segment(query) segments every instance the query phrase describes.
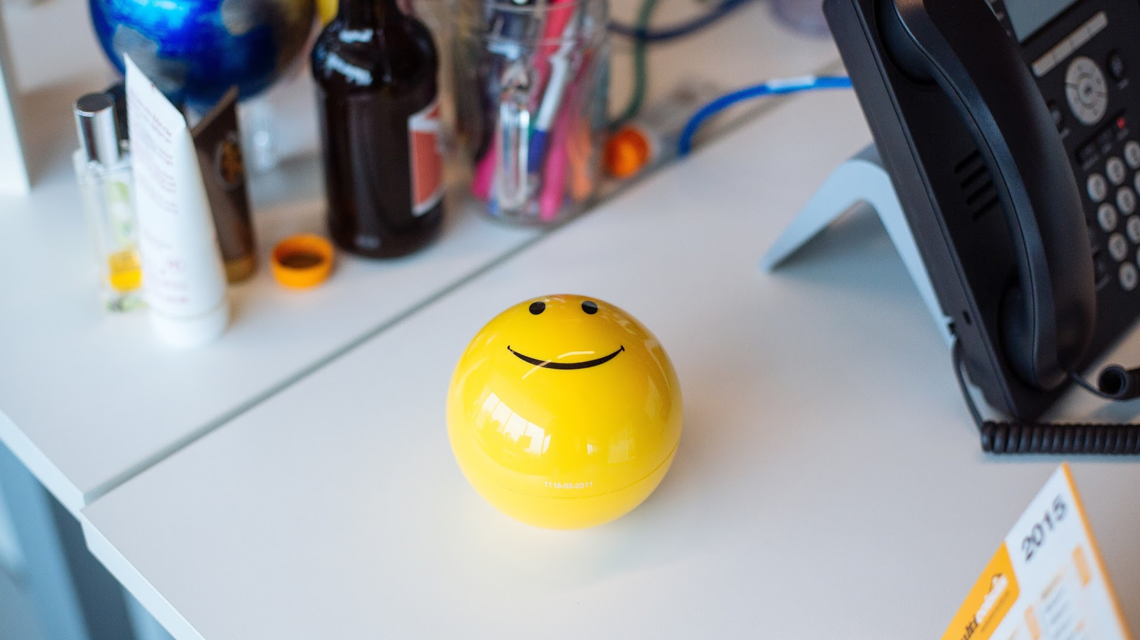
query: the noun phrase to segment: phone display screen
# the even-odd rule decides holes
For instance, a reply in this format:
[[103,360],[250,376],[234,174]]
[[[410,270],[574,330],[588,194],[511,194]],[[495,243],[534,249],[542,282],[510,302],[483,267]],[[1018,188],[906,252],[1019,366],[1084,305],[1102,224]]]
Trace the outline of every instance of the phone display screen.
[[1016,36],[1020,42],[1024,42],[1043,26],[1066,9],[1074,4],[1078,0],[1005,0],[1005,7]]

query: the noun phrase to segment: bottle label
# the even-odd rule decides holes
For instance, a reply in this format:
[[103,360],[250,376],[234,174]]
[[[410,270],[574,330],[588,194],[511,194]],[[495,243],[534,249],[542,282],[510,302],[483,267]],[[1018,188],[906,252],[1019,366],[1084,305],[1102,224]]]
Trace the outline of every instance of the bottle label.
[[412,193],[413,215],[418,217],[432,210],[441,200],[444,192],[443,165],[440,136],[440,108],[438,96],[428,106],[410,116],[408,122]]

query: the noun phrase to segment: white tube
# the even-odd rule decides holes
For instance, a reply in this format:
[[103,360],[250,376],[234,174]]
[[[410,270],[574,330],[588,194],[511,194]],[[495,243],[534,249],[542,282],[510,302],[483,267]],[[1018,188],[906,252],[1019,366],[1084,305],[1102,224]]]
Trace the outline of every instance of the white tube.
[[225,274],[211,213],[192,138],[184,117],[139,69],[128,56],[124,56],[127,68],[126,83],[129,127],[134,168],[136,201],[145,296],[154,328],[162,340],[176,346],[190,347],[205,344],[217,338],[225,329],[229,316]]
[[3,17],[0,14],[0,193],[21,195],[27,193],[30,187],[25,156],[21,146],[20,124],[19,93],[14,72],[15,67],[8,48]]

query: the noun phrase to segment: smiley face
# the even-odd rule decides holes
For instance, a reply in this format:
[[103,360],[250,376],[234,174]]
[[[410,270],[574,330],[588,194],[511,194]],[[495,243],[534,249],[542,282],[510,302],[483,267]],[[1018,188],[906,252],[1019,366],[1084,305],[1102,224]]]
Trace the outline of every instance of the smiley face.
[[[597,358],[581,361],[562,361],[550,359],[545,360],[526,355],[513,349],[508,344],[507,349],[519,359],[532,365],[554,370],[573,370],[584,369],[602,365],[613,359],[625,350],[623,345],[609,354]],[[547,306],[545,301],[540,300],[531,303],[528,307],[529,314],[537,316],[546,312]],[[591,300],[583,300],[580,305],[583,313],[590,315],[596,315],[599,310],[598,304]],[[555,313],[560,313],[567,305],[565,300],[557,299],[557,305]],[[582,352],[563,353],[561,357],[573,357],[581,354]]]
[[558,528],[588,526],[622,515],[650,494],[668,468],[680,438],[682,413],[681,396],[675,371],[660,343],[641,323],[620,308],[596,298],[572,295],[556,295],[529,299],[510,308],[489,322],[471,341],[454,371],[448,398],[448,430],[453,450],[467,478],[486,499],[515,517],[534,524]]

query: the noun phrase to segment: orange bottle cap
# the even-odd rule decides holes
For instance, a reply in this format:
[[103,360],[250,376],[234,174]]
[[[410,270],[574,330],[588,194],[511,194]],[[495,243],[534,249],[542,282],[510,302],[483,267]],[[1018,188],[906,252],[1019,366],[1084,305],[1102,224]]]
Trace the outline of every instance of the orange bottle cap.
[[334,254],[333,246],[326,238],[312,234],[301,234],[289,237],[277,244],[272,253],[271,265],[273,274],[279,283],[286,287],[296,289],[305,289],[319,285],[327,279],[332,270]]
[[635,175],[649,162],[651,154],[650,143],[644,133],[635,127],[625,126],[620,129],[610,137],[606,144],[604,155],[604,164],[608,173],[615,178],[625,178]]

